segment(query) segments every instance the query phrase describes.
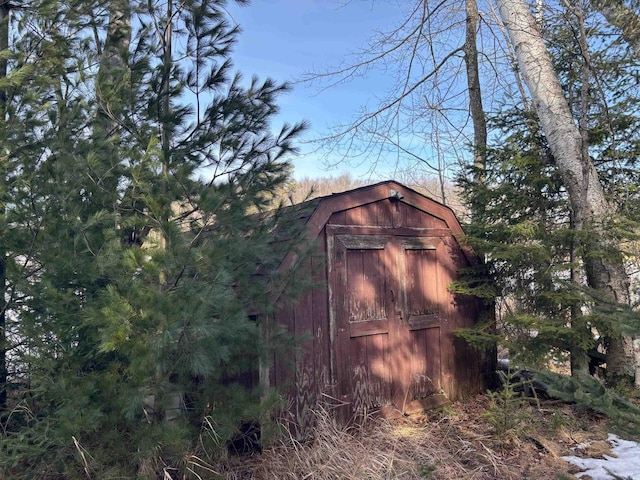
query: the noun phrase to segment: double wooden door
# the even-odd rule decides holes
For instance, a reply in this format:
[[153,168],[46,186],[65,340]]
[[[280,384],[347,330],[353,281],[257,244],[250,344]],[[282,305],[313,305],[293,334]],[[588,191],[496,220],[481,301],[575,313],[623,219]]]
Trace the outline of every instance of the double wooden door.
[[441,344],[442,324],[449,296],[446,289],[450,275],[439,260],[442,255],[443,243],[441,237],[376,233],[365,234],[354,231],[336,231],[330,238],[332,253],[330,269],[330,278],[334,309],[334,376],[340,397],[351,405],[353,413],[359,414],[390,404],[402,411],[407,411],[424,401],[438,397],[442,390],[442,359]]

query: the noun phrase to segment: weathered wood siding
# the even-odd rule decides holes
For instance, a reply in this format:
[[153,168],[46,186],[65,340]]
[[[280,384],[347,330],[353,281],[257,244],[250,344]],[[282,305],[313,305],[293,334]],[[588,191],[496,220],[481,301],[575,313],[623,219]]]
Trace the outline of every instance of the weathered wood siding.
[[[397,184],[389,183],[321,199],[308,221],[309,229],[317,239],[317,255],[307,260],[306,271],[315,271],[319,286],[299,300],[295,305],[283,306],[274,320],[303,340],[296,354],[275,359],[269,374],[270,384],[288,393],[290,412],[299,432],[312,424],[312,411],[320,402],[334,407],[335,414],[345,421],[384,406],[410,411],[439,404],[444,400],[454,400],[483,388],[487,370],[492,368],[491,355],[479,354],[454,335],[456,328],[473,326],[477,321],[481,306],[477,299],[452,294],[447,288],[461,269],[470,265],[470,258],[454,237],[462,232],[449,209]],[[405,200],[384,197],[385,188],[404,188]]]
[[282,306],[273,321],[284,327],[289,334],[294,335],[299,339],[298,345],[290,350],[274,354],[268,375],[269,386],[278,388],[284,395],[287,403],[285,410],[293,427],[291,431],[304,432],[298,426],[310,425],[313,414],[311,410],[317,406],[322,394],[329,391],[331,387],[330,373],[329,338],[329,323],[328,316],[329,302],[326,273],[326,243],[322,237],[318,243],[316,253],[305,261],[302,270],[315,273],[314,282],[317,286],[293,304],[286,304]]

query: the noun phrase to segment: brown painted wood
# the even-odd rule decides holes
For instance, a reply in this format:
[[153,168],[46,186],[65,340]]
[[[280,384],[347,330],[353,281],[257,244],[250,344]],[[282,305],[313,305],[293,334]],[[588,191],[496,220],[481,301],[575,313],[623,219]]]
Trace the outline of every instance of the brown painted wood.
[[414,208],[409,207],[405,205],[404,208],[405,212],[404,213],[406,219],[404,224],[408,227],[412,227],[417,228],[423,227],[423,222],[425,214],[421,210]]
[[408,327],[410,331],[416,330],[420,330],[428,328],[439,327],[442,322],[442,319],[440,315],[434,313],[434,314],[409,317],[408,322]]
[[389,338],[388,334],[381,334],[379,335],[371,335],[366,337],[367,345],[367,351],[370,373],[369,381],[371,384],[371,395],[374,407],[382,407],[388,403],[389,395],[389,379],[388,363],[390,351],[389,350]]
[[371,399],[369,373],[370,369],[367,354],[366,341],[366,337],[357,337],[350,340],[349,345],[351,360],[349,367],[349,374],[351,390],[350,398],[352,409],[352,414],[358,417],[362,417],[366,416],[372,403]]
[[389,321],[386,317],[385,319],[363,321],[353,322],[349,323],[349,334],[351,338],[363,336],[367,336],[383,334],[389,334]]
[[359,233],[357,234],[343,234],[338,237],[343,246],[350,250],[383,250],[391,237],[390,235],[364,235]]
[[389,400],[398,410],[403,411],[409,399],[410,391],[411,362],[412,352],[410,341],[410,334],[404,322],[404,317],[402,295],[404,272],[402,265],[402,255],[400,246],[396,238],[389,242],[389,254],[388,261],[393,268],[389,278],[389,291],[392,302],[392,311],[389,337],[390,343],[389,367],[390,381],[390,396]]
[[374,225],[379,228],[382,227],[393,227],[393,217],[394,211],[393,202],[389,201],[376,201],[377,209],[377,223]]
[[443,241],[438,237],[402,237],[400,241],[402,260],[403,282],[403,315],[410,333],[409,340],[412,356],[411,361],[407,365],[411,370],[406,373],[409,377],[410,393],[408,401],[421,400],[440,393],[442,381],[441,376],[441,352],[439,340],[440,333],[442,302],[446,295],[442,290],[441,280],[438,270],[437,248]]
[[[410,333],[412,352],[410,368],[410,373],[411,377],[410,381],[411,389],[408,401],[425,398],[434,392],[433,384],[440,379],[434,379],[428,376],[428,366],[436,360],[435,355],[440,353],[427,348],[427,337],[425,329],[418,329]],[[435,329],[439,328],[436,325]]]
[[351,393],[350,370],[350,343],[348,315],[348,295],[346,289],[347,280],[346,265],[346,247],[334,236],[327,237],[329,264],[330,316],[331,326],[331,369],[332,379],[335,389],[332,393],[335,401],[341,406],[336,409],[336,415],[340,421],[349,421],[352,413],[350,402]]
[[[295,358],[286,355],[281,351],[276,351],[275,356],[273,382],[272,386],[286,393],[289,398],[295,398]],[[273,326],[273,329],[282,328],[290,335],[295,335],[295,322],[294,307],[289,303],[281,305],[273,322],[278,324]]]
[[[436,247],[443,243],[439,237],[412,237],[380,235],[333,234],[333,243],[337,259],[345,258],[346,262],[335,262],[334,269],[344,270],[335,276],[342,281],[335,288],[341,300],[337,308],[339,348],[335,356],[344,356],[338,363],[342,365],[338,373],[340,398],[352,400],[358,412],[376,406],[371,399],[375,397],[379,403],[383,395],[399,409],[403,409],[410,401],[438,393],[442,384],[439,333],[440,318],[438,314],[440,293],[437,280]],[[377,383],[375,396],[361,384],[365,381]],[[367,354],[366,341],[386,350],[373,350]],[[433,333],[427,335],[426,330],[437,332],[437,342],[432,342]],[[385,358],[386,368],[380,369],[380,357]],[[378,369],[374,382],[371,372]],[[372,340],[368,337],[379,337]]]
[[[291,391],[298,425],[312,422],[311,411],[323,399],[342,406],[334,410],[338,419],[346,423],[354,415],[389,406],[407,412],[414,408],[442,403],[443,399],[456,400],[462,393],[480,389],[480,364],[476,354],[452,334],[457,327],[473,325],[477,321],[478,305],[477,300],[452,295],[447,288],[462,266],[471,265],[476,261],[470,251],[464,249],[455,237],[463,232],[450,209],[394,182],[383,183],[316,200],[306,218],[309,238],[317,240],[318,252],[325,257],[324,269],[316,270],[323,285],[301,300],[293,310],[282,309],[277,320],[297,335],[307,335],[310,341],[296,358],[292,376],[285,377],[281,359],[277,360],[273,375],[275,383],[282,384],[293,377],[295,384]],[[283,271],[293,265],[297,254],[291,251],[280,264]],[[392,188],[405,196],[400,200],[388,198]],[[312,270],[321,260],[314,257],[308,267]]]
[[[457,377],[459,373],[456,364],[456,357],[455,338],[454,331],[457,327],[455,311],[453,307],[453,298],[451,294],[448,290],[443,290],[444,296],[441,302],[442,308],[441,314],[444,320],[441,324],[441,354],[442,360],[441,364],[443,381],[443,387],[452,399],[457,399]],[[451,260],[451,253],[450,249],[452,244],[451,237],[446,237],[437,249],[438,263],[438,274],[445,288],[456,278],[456,271],[455,266]]]
[[359,207],[361,217],[359,225],[363,225],[378,226],[378,207],[381,202],[373,202]]
[[[307,221],[309,239],[316,239],[333,214],[377,202],[390,202],[393,215],[392,226],[398,227],[406,226],[407,206],[411,206],[442,220],[443,224],[449,229],[453,235],[465,235],[458,221],[450,208],[424,196],[406,186],[393,182],[381,182],[381,183],[326,197],[319,200],[314,200],[318,205]],[[280,271],[287,271],[295,262],[298,254],[294,251],[290,251],[281,262]],[[403,199],[398,201],[389,199],[391,189],[403,194]],[[472,251],[464,247],[465,254],[471,259],[475,258]],[[356,222],[358,214],[354,211],[351,218],[348,223]]]
[[411,237],[449,237],[452,233],[447,229],[430,229],[420,228],[398,227],[382,227],[360,226],[351,226],[340,224],[327,224],[327,230],[328,234],[345,234],[368,235],[387,235]]
[[333,213],[330,217],[327,222],[327,224],[331,224],[346,225],[346,211],[340,211]]
[[[296,397],[296,416],[300,421],[302,425],[307,426],[313,424],[312,412],[317,402],[317,392],[315,354],[315,343],[313,297],[312,292],[308,292],[295,304],[294,311],[295,328],[293,333],[303,344],[296,351],[295,387]],[[306,259],[304,268],[308,271],[313,272],[313,255]],[[299,434],[305,434],[302,430]]]
[[442,302],[447,292],[443,290],[442,281],[439,277],[437,253],[436,246],[440,243],[440,239],[428,237],[424,238],[414,237],[401,240],[404,270],[403,275],[404,294],[403,298],[405,311],[407,320],[410,325],[419,323],[425,318],[440,314],[442,310]]
[[441,368],[442,356],[442,351],[440,341],[441,330],[439,326],[437,327],[430,327],[423,330],[425,337],[428,362],[427,361],[426,379],[431,388],[427,391],[428,395],[440,393],[442,390],[442,372]]
[[313,328],[315,379],[318,401],[322,401],[322,393],[330,393],[331,385],[330,361],[329,314],[328,279],[327,274],[328,274],[326,258],[326,242],[322,241],[317,246],[317,252],[313,259],[316,285],[312,293]]
[[352,208],[345,211],[345,225],[363,225],[361,211],[362,213],[362,207],[355,207],[357,208]]
[[388,266],[386,246],[392,236],[363,236],[348,234],[333,236],[332,244],[335,250],[333,270],[337,283],[333,289],[336,293],[336,381],[340,399],[351,400],[354,411],[361,414],[373,407],[373,398],[380,400],[388,389],[387,384],[388,377],[386,367],[381,366],[381,359],[387,358],[388,339],[384,338],[389,334],[389,311],[390,307],[387,287],[388,277]]

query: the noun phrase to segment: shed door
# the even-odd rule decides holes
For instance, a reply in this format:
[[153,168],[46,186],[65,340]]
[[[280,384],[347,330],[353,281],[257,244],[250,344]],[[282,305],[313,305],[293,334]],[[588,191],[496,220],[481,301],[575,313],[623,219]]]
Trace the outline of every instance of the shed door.
[[[438,259],[440,239],[431,237],[404,237],[399,240],[402,272],[400,278],[402,297],[402,326],[408,330],[408,343],[411,354],[411,363],[404,368],[410,368],[404,387],[408,390],[407,403],[424,400],[440,392],[442,385],[440,333],[441,315],[447,292],[442,290],[450,282],[442,278],[444,272],[439,268]],[[410,405],[405,405],[404,410]]]
[[404,411],[414,400],[421,400],[439,392],[441,385],[440,331],[440,310],[439,285],[436,246],[440,239],[383,235],[345,235],[334,236],[333,279],[333,298],[335,303],[336,323],[334,350],[335,378],[341,399],[351,403],[354,411],[359,413],[390,403]]
[[337,235],[335,239],[334,284],[334,294],[337,334],[335,340],[335,377],[340,398],[351,403],[354,411],[362,413],[373,407],[384,405],[390,399],[390,374],[388,361],[390,353],[390,325],[394,322],[393,301],[389,280],[393,265],[390,248],[392,236],[378,235]]

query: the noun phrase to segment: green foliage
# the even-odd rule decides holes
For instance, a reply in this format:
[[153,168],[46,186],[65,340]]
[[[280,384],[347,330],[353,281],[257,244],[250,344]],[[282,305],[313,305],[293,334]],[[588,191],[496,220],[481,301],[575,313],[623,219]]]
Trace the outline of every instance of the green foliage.
[[266,215],[274,195],[289,177],[288,155],[294,152],[293,142],[305,125],[285,125],[277,135],[271,135],[271,120],[277,112],[276,98],[289,88],[269,80],[245,80],[231,68],[230,51],[238,31],[227,22],[223,1],[173,2],[173,49],[159,39],[167,32],[167,3],[112,1],[100,6],[91,2],[36,2],[30,9],[13,11],[12,90],[1,126],[2,198],[7,208],[0,223],[1,240],[7,253],[7,326],[10,402],[1,414],[0,469],[1,478],[156,478],[166,475],[195,476],[190,471],[225,452],[225,440],[234,434],[241,420],[256,419],[268,428],[269,415],[278,405],[278,396],[251,384],[249,372],[292,340],[273,327],[268,337],[261,334],[255,314],[265,317],[309,282],[290,272],[276,272],[285,252],[295,245],[302,259],[308,248],[294,214],[281,209]]
[[629,400],[612,389],[608,388],[595,378],[587,375],[577,375],[570,377],[545,371],[536,373],[539,378],[550,386],[549,395],[566,401],[575,403],[580,406],[606,415],[611,422],[615,430],[628,435],[636,436],[640,434],[638,427],[640,420],[640,408]]
[[419,464],[417,468],[420,478],[429,479],[429,478],[433,478],[433,474],[437,471],[437,467],[433,465],[427,464]]
[[[519,117],[522,112],[497,120],[507,122],[514,131],[501,147],[487,151],[486,184],[477,184],[464,178],[460,178],[467,201],[476,213],[472,223],[466,227],[467,243],[487,261],[464,273],[463,278],[451,287],[457,292],[477,295],[499,308],[499,330],[491,330],[491,319],[471,331],[462,333],[469,341],[487,343],[492,338],[512,352],[523,357],[520,361],[526,364],[538,363],[552,351],[560,352],[577,348],[591,348],[593,340],[578,324],[585,324],[589,321],[576,315],[577,308],[584,300],[584,292],[572,280],[572,270],[575,266],[575,234],[572,228],[570,214],[560,178],[553,164],[549,162],[546,145],[533,119]],[[522,124],[515,123],[517,118]]]
[[[565,186],[535,115],[531,110],[509,100],[489,122],[494,134],[486,151],[486,171],[482,172],[485,183],[476,183],[477,173],[472,167],[458,179],[467,204],[473,213],[466,240],[486,261],[453,286],[457,292],[478,295],[497,308],[498,328],[494,333],[484,325],[461,333],[472,342],[485,344],[493,338],[523,364],[541,366],[550,360],[582,359],[581,368],[586,370],[586,353],[597,348],[599,338],[633,334],[640,331],[636,305],[616,305],[606,287],[593,284],[593,271],[587,271],[585,259],[595,259],[618,264],[637,262],[639,179],[637,165],[640,120],[636,114],[640,91],[632,71],[635,59],[618,44],[615,35],[584,5],[549,13],[544,34],[575,117],[613,209],[610,216],[591,225],[575,225]],[[579,43],[581,30],[586,34],[586,45]],[[586,47],[589,51],[582,55],[575,55]]]
[[486,410],[483,414],[483,418],[493,427],[495,434],[501,437],[518,438],[523,434],[524,424],[529,416],[526,409],[523,407],[527,401],[522,396],[521,392],[518,391],[518,387],[523,385],[521,380],[518,380],[514,374],[510,372],[498,371],[501,388],[495,391],[488,391],[489,404]]

